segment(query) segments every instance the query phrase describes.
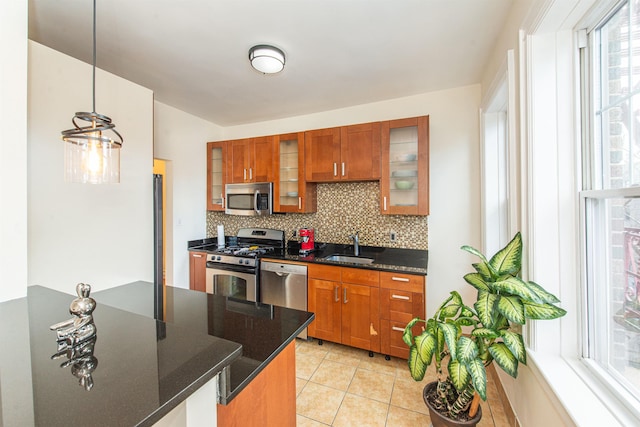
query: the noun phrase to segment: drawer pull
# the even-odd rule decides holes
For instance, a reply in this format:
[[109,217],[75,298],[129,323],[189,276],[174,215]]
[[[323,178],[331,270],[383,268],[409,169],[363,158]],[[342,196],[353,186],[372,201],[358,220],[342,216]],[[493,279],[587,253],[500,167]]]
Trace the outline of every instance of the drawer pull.
[[410,297],[408,296],[392,294],[391,298],[393,299],[406,300],[410,300]]
[[411,281],[410,280],[409,278],[397,277],[393,276],[391,279],[394,281],[407,282]]
[[203,256],[198,254],[197,254],[193,254],[191,255],[195,258],[200,258]]
[[393,325],[392,330],[400,332],[404,332],[405,329],[400,327],[394,326]]

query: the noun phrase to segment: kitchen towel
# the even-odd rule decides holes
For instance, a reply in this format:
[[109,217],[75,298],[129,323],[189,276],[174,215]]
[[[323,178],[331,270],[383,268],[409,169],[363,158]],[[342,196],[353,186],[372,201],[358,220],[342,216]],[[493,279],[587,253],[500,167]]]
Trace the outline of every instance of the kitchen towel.
[[222,225],[218,225],[217,228],[217,238],[218,248],[223,248],[225,247],[225,243],[224,226]]

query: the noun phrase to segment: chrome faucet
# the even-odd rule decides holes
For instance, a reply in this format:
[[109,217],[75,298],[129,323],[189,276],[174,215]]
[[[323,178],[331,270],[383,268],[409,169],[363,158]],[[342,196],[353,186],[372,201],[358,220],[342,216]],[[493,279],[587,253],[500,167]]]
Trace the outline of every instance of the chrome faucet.
[[349,235],[350,240],[351,239],[353,239],[354,245],[354,254],[355,256],[359,256],[360,255],[359,242],[359,232],[357,231],[354,232],[356,233]]

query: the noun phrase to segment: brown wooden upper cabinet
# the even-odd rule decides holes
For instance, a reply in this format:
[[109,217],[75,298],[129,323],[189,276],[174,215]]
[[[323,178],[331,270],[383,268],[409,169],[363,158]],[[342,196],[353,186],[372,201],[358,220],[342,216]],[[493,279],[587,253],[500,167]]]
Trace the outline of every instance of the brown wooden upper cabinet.
[[211,142],[207,143],[207,210],[220,211],[224,211],[226,198],[225,193],[225,185],[227,181],[226,173],[227,145],[226,141],[219,141],[217,142]]
[[382,174],[380,182],[381,194],[381,210],[382,214],[407,215],[428,215],[429,211],[429,116],[418,117],[381,122],[382,144]]
[[274,169],[274,212],[282,212],[308,213],[317,211],[317,192],[315,183],[306,183],[304,169],[304,131],[290,134],[279,135],[275,136],[275,152],[274,156],[277,165]]
[[228,141],[230,154],[228,159],[231,166],[228,176],[231,183],[260,182],[268,182],[272,181],[272,174],[274,154],[274,138],[271,136]]
[[370,123],[309,131],[305,132],[305,169],[306,181],[313,182],[358,181],[378,180],[381,176],[381,165],[380,122]]

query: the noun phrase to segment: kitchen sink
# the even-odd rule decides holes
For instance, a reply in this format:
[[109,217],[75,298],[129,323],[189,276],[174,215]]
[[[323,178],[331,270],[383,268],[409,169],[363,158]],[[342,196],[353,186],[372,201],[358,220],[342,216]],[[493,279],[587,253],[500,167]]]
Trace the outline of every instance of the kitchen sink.
[[335,254],[322,258],[326,261],[343,262],[359,264],[369,264],[373,263],[374,259],[370,258],[358,257],[354,256],[342,255]]

